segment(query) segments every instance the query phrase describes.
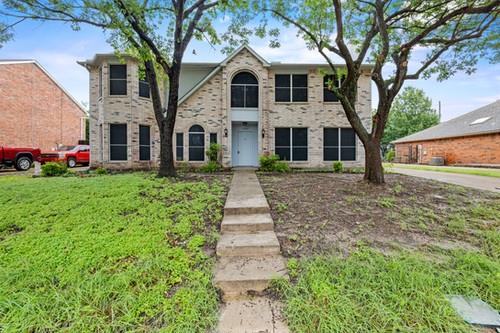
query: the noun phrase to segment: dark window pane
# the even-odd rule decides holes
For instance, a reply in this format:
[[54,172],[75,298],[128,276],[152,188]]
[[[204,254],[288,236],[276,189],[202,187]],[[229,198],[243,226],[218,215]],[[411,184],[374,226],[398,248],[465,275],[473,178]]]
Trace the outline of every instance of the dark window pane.
[[324,101],[327,102],[337,102],[338,100],[337,96],[331,91],[326,88],[324,88]]
[[246,72],[241,72],[234,77],[232,81],[233,84],[258,84],[258,82],[254,75],[250,73]]
[[211,145],[213,143],[217,143],[217,133],[210,133],[210,141]]
[[189,134],[189,145],[190,147],[193,146],[203,147],[204,145],[204,134],[191,134],[193,133]]
[[127,146],[112,146],[114,145],[110,146],[110,160],[119,161],[126,161],[127,159]]
[[294,89],[296,87],[303,87],[307,88],[307,74],[299,75],[292,75],[293,85]]
[[338,151],[339,153],[338,147],[332,148],[330,148],[324,147],[323,152],[323,157],[324,161],[335,161],[339,160]]
[[126,79],[127,75],[127,69],[126,65],[110,65],[110,79]]
[[290,75],[286,74],[284,75],[280,74],[276,74],[275,77],[275,86],[278,87],[290,87]]
[[244,86],[231,86],[231,107],[244,107]]
[[191,147],[190,145],[189,150],[189,160],[192,161],[203,161],[204,159],[204,148],[202,147]]
[[292,101],[295,102],[307,102],[308,96],[307,92],[308,92],[307,88],[295,88],[294,86],[293,91],[293,97]]
[[292,144],[294,147],[297,146],[303,146],[307,147],[308,143],[307,136],[307,128],[293,128],[292,131]]
[[145,125],[140,125],[139,128],[139,145],[150,145],[150,127]]
[[354,130],[351,128],[342,128],[341,131],[341,146],[355,146],[355,137]]
[[127,81],[125,80],[110,80],[110,95],[126,95],[127,93]]
[[203,127],[202,127],[199,125],[194,125],[190,127],[189,132],[192,133],[196,132],[199,133],[203,133],[204,131]]
[[258,86],[246,86],[245,97],[245,107],[250,108],[257,108],[258,106]]
[[307,161],[308,149],[306,148],[295,148],[294,146],[293,151],[293,156],[292,154],[293,161]]
[[110,124],[110,144],[127,144],[127,125],[125,124]]
[[276,128],[275,131],[275,146],[278,147],[282,146],[287,147],[291,146],[290,145],[290,128]]
[[99,69],[99,79],[98,77],[99,83],[98,81],[99,89],[99,97],[101,97],[103,92],[103,86],[102,82],[103,78],[102,66],[100,66]]
[[140,146],[140,150],[139,153],[140,160],[146,161],[150,160],[150,147],[148,146]]
[[176,145],[179,146],[183,146],[183,137],[184,139],[183,133],[176,133]]
[[139,96],[141,97],[150,98],[150,87],[148,82],[146,81],[139,81]]
[[341,160],[344,161],[351,161],[355,160],[355,148],[341,148]]
[[290,155],[290,148],[275,148],[275,154],[279,156],[281,161],[282,160],[290,161],[291,156]]
[[338,146],[338,128],[324,128],[324,132],[323,139],[324,146]]
[[183,161],[183,149],[182,145],[180,148],[179,145],[176,149],[176,160],[179,161]]
[[278,102],[290,102],[290,89],[288,88],[276,88],[275,91],[275,101]]

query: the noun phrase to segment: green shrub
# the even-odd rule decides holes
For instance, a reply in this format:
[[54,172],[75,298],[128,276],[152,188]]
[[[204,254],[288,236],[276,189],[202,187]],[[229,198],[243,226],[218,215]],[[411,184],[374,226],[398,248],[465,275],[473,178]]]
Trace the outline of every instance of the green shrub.
[[215,161],[210,161],[206,164],[204,165],[199,169],[203,172],[206,172],[211,173],[216,172],[221,170],[221,167],[219,163]]
[[67,165],[65,163],[53,162],[49,162],[41,166],[41,175],[44,177],[61,176],[67,173],[68,169]]
[[336,173],[342,173],[344,171],[344,167],[342,162],[340,161],[335,161],[333,164],[333,171]]
[[387,151],[385,155],[385,161],[389,162],[393,162],[395,157],[395,150],[393,149],[391,149]]
[[280,161],[279,156],[273,154],[271,155],[264,155],[259,158],[260,165],[260,169],[261,171],[272,172],[289,172],[290,168],[288,164],[284,161]]
[[107,169],[100,167],[99,167],[95,169],[95,173],[98,175],[104,175],[108,174],[108,173]]
[[207,156],[209,161],[212,162],[218,162],[219,158],[219,153],[221,149],[222,148],[220,144],[215,143],[211,143],[209,147],[206,152],[206,156]]

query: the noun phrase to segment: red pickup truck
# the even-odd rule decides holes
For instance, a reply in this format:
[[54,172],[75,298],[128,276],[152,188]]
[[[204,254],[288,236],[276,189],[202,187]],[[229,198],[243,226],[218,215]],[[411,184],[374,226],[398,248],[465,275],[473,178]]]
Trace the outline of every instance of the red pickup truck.
[[81,164],[88,165],[90,160],[90,149],[89,145],[77,145],[75,146],[64,146],[60,147],[57,151],[42,154],[42,163],[51,162],[62,162],[67,164],[71,168],[75,167],[77,164]]
[[25,171],[30,169],[34,161],[41,162],[41,153],[40,149],[34,148],[12,148],[4,147],[0,146],[0,168],[7,167],[15,167],[19,171]]

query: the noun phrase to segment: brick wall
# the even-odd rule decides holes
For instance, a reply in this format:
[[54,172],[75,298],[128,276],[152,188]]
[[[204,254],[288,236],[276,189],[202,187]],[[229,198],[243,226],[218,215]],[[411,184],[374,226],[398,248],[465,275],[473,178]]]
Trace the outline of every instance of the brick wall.
[[[415,163],[428,164],[432,157],[440,156],[444,157],[446,165],[452,165],[456,164],[463,165],[481,164],[500,165],[500,133],[461,137],[435,140],[396,144],[396,161],[404,163]],[[413,158],[410,162],[410,156]]]
[[82,111],[59,87],[53,80],[49,77],[35,63],[21,63],[17,64],[0,64],[0,145],[15,147],[36,147],[48,151],[60,144],[76,144],[84,135],[82,127],[82,119],[85,115]]

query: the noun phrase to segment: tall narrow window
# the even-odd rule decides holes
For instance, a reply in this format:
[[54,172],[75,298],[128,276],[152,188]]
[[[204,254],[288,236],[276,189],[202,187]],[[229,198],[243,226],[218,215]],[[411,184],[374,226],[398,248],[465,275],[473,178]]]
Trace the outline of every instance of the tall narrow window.
[[254,75],[248,72],[243,72],[236,74],[231,83],[231,107],[236,108],[258,108],[258,81]]
[[179,161],[183,161],[184,159],[184,134],[182,133],[176,133],[176,160]]
[[326,161],[352,161],[356,160],[356,138],[354,130],[351,128],[324,128],[323,139],[323,159]]
[[189,130],[189,161],[204,161],[204,153],[205,139],[204,132],[203,128],[199,125],[193,125]]
[[307,74],[275,74],[275,102],[307,102],[308,98],[308,78]]
[[98,79],[98,83],[99,97],[102,97],[103,93],[103,81],[102,83],[103,77],[103,73],[102,64],[99,68]]
[[127,124],[110,124],[109,126],[110,136],[109,140],[110,144],[110,161],[127,161]]
[[127,65],[110,65],[109,68],[110,73],[109,74],[109,83],[110,95],[127,95]]
[[279,156],[281,160],[296,161],[308,161],[308,145],[307,128],[275,128],[275,153]]
[[210,142],[211,144],[215,143],[216,145],[217,141],[217,133],[210,133]]
[[323,97],[325,102],[337,102],[339,101],[337,97],[331,89],[330,88],[332,84],[335,88],[340,88],[345,78],[345,76],[341,76],[339,80],[336,76],[332,74],[330,75],[325,75],[323,79]]
[[139,125],[139,159],[142,161],[149,161],[151,158],[151,143],[150,130],[150,126],[143,125]]
[[139,71],[139,96],[142,97],[146,98],[150,98],[150,85],[145,75],[144,71]]

